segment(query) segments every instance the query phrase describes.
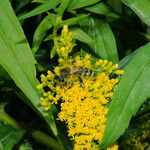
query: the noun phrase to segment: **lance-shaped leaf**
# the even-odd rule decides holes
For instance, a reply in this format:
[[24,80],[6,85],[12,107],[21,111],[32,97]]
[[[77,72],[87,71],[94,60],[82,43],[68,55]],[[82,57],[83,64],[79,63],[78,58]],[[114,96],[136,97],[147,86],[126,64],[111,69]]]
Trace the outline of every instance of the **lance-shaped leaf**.
[[133,10],[139,17],[143,22],[149,26],[150,26],[150,1],[148,0],[122,0],[122,2]]
[[31,2],[40,3],[44,3],[48,0],[34,0]]
[[106,128],[104,136],[101,143],[101,147],[106,147],[112,144],[123,134],[125,130],[128,126],[132,116],[134,116],[137,111],[139,108],[150,95],[149,88],[150,90],[150,43],[138,49],[137,53],[135,54],[133,58],[130,62],[125,69],[125,72],[119,84],[115,90],[114,96],[108,111]]
[[99,3],[94,5],[86,8],[84,9],[89,11],[91,12],[94,13],[101,15],[104,15],[110,17],[119,18],[119,15],[112,10],[109,6],[102,2]]
[[29,0],[25,0],[23,1],[18,1],[17,5],[15,9],[15,12],[17,12],[31,1]]
[[0,14],[0,63],[3,67],[9,74],[16,84],[23,92],[29,99],[30,100],[25,102],[29,104],[30,104],[32,108],[40,114],[48,123],[48,124],[56,135],[58,133],[57,132],[54,120],[52,114],[52,112],[49,113],[44,111],[39,105],[39,98],[40,94],[36,87],[38,83],[37,79],[36,78],[35,61],[28,43],[24,35],[21,27],[18,20],[13,11],[9,2],[9,0],[0,0],[1,3],[0,8],[1,13]]
[[116,45],[114,36],[110,28],[108,23],[104,21],[100,21],[93,18],[91,18],[91,21],[89,25],[89,32],[92,36],[93,39],[94,37],[95,43],[94,49],[96,53],[97,54],[98,54],[104,58],[109,60],[115,63],[118,61],[118,57]]
[[70,30],[73,31],[75,34],[75,38],[78,40],[83,42],[87,44],[91,47],[93,47],[93,46],[95,43],[93,39],[86,33],[81,29],[79,28],[74,28]]
[[72,0],[62,0],[62,1],[58,9],[58,13],[57,14],[58,16],[62,16],[64,12]]
[[[85,40],[85,44],[86,43],[91,47],[93,51],[98,57],[106,59],[115,63],[118,62],[118,57],[116,45],[115,39],[113,34],[107,22],[105,21],[101,21],[97,19],[90,17],[88,17],[88,18],[80,22],[82,28],[85,32],[86,33],[92,38],[91,42],[89,42],[89,45]],[[81,38],[80,38],[82,35],[82,41],[83,39],[83,35],[84,33],[82,31],[81,35],[78,36],[80,41]],[[89,38],[88,39],[89,41]]]
[[19,19],[25,19],[36,15],[40,14],[44,12],[46,12],[51,9],[55,8],[60,2],[60,0],[49,0],[47,1],[34,9],[31,11],[27,13],[20,16],[19,15]]
[[70,4],[68,8],[68,10],[71,10],[80,8],[84,7],[95,4],[96,3],[102,0],[79,0],[81,1],[77,0],[73,0]]
[[13,150],[11,149],[15,146],[14,145],[18,143],[22,137],[24,135],[25,131],[21,129],[15,129],[10,126],[6,125],[0,125],[0,150]]
[[56,15],[52,14],[48,14],[41,22],[37,28],[34,34],[32,46],[32,50],[33,54],[35,54],[39,47],[42,41],[45,36],[47,31],[51,28],[54,23],[56,19]]
[[72,25],[77,24],[81,21],[88,17],[90,15],[88,14],[84,14],[86,15],[82,15],[75,17],[65,20],[60,21],[57,25],[57,28],[59,28],[63,26],[64,25]]

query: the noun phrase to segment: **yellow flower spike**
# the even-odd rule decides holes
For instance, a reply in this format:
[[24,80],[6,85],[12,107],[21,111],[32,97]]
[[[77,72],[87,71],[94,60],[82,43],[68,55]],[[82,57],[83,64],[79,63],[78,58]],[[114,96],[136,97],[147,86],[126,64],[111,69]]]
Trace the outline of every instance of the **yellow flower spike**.
[[44,74],[41,74],[41,77],[40,75],[41,79],[45,79],[46,78]]
[[73,46],[74,33],[73,33],[68,30],[68,26],[66,25],[64,25],[63,30],[62,28],[61,35],[59,37],[55,37],[54,40],[54,46],[53,48],[57,53],[60,58],[66,59],[68,58],[68,54],[71,52],[74,45]]
[[64,63],[64,59],[60,58],[58,60],[59,64],[63,64]]
[[54,68],[54,71],[56,75],[59,75],[60,73],[60,68],[58,66]]
[[41,105],[45,107],[46,105],[47,107],[47,101],[41,101]]
[[85,60],[89,60],[91,57],[91,55],[90,54],[86,54],[84,58]]
[[37,84],[37,89],[42,89],[43,87],[42,83],[41,85],[40,83],[38,86]]
[[118,75],[122,75],[124,72],[124,70],[117,70],[114,72]]
[[116,69],[118,68],[118,64],[116,64],[112,66],[115,70]]
[[119,146],[116,144],[114,144],[114,145],[106,149],[109,150],[118,150]]
[[[67,43],[67,40],[70,41],[71,34],[66,27],[62,32],[61,39],[59,42],[63,42],[63,46],[59,47],[59,55],[60,57],[58,61],[60,65],[54,68],[54,73],[48,72],[46,78],[43,76],[41,81],[42,81],[41,85],[49,88],[49,91],[44,94],[41,100],[41,104],[45,110],[49,110],[52,103],[57,104],[60,100],[60,108],[61,110],[58,115],[58,120],[66,122],[68,130],[68,134],[71,140],[75,141],[74,149],[85,149],[94,150],[98,149],[98,143],[100,143],[104,133],[106,125],[106,119],[107,121],[106,115],[108,111],[106,104],[109,102],[113,95],[113,90],[115,86],[119,80],[117,78],[113,79],[110,79],[108,71],[117,71],[117,66],[106,60],[101,60],[97,61],[94,65],[91,62],[91,55],[87,54],[82,58],[78,55],[74,57],[68,57],[69,52],[71,52],[72,46],[71,42]],[[63,82],[56,80],[54,76],[60,76],[61,69],[65,69],[66,68],[70,68],[69,74],[64,80],[62,77]],[[94,68],[99,68],[100,72],[96,72],[96,74],[92,69]],[[83,70],[81,69],[81,73],[79,72],[79,68],[83,68]],[[94,76],[91,76],[91,72],[94,72]],[[90,73],[87,76],[86,72]],[[63,41],[64,37],[67,39]],[[50,78],[51,74],[53,76]],[[88,124],[86,123],[88,119]],[[68,37],[64,36],[68,35]]]
[[47,72],[48,75],[51,75],[52,73],[49,69]]
[[107,67],[109,68],[114,64],[112,62],[108,62],[108,63]]
[[139,122],[136,126],[136,128],[140,128],[138,129],[142,131],[141,132],[137,132],[139,131],[131,133],[128,139],[125,144],[125,148],[128,148],[136,150],[144,150],[148,148],[149,143],[147,141],[149,140],[150,136],[150,131],[148,129],[150,125],[150,119],[146,120],[145,119],[141,121],[143,122]]
[[43,109],[46,111],[48,111],[50,108],[50,106],[48,105]]
[[65,47],[61,47],[60,49],[60,53],[65,53],[66,52],[66,48]]
[[48,95],[45,91],[43,94],[44,97],[48,96]]
[[103,60],[101,59],[95,63],[96,66],[100,66],[103,62]]
[[77,61],[81,61],[79,60],[81,59],[79,55],[76,55],[75,58],[76,63]]
[[69,26],[65,25],[63,27],[62,34],[61,32],[62,37],[65,37],[66,38],[68,34],[68,27]]

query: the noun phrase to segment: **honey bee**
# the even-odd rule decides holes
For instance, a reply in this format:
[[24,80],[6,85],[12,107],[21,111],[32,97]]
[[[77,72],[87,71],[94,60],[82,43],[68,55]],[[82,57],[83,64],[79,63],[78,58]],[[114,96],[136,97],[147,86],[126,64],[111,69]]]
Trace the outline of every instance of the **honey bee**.
[[85,86],[83,82],[82,77],[83,76],[87,77],[92,76],[95,74],[94,71],[88,69],[83,67],[76,68],[72,69],[68,67],[61,69],[60,72],[60,76],[56,76],[56,80],[62,83],[66,83],[68,78],[72,76],[74,76],[78,77],[78,79],[80,83],[81,87],[85,88]]
[[76,74],[88,77],[89,76],[93,76],[95,74],[94,71],[88,69],[83,67],[78,67],[80,68],[77,68],[71,71],[70,73],[71,75]]
[[59,76],[55,76],[55,80],[56,80],[61,83],[65,83],[66,79],[66,78],[70,76],[70,68],[64,68],[60,70],[60,75]]

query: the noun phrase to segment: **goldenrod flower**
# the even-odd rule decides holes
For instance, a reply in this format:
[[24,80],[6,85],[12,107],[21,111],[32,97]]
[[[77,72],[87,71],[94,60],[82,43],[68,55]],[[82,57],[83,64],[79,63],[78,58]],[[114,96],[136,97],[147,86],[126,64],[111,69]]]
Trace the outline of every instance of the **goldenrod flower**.
[[116,144],[115,144],[110,147],[106,149],[108,150],[118,150],[119,146]]
[[144,122],[142,122],[142,125],[140,124],[139,123],[137,127],[140,129],[136,132],[132,132],[134,133],[130,134],[129,138],[126,143],[126,147],[130,148],[128,149],[137,150],[144,150],[148,148],[149,144],[148,139],[149,141],[150,135],[150,129],[149,131],[150,123],[150,119],[148,120],[147,120]]
[[69,31],[68,28],[68,26],[66,25],[64,25],[63,29],[60,36],[54,38],[54,46],[53,48],[57,53],[59,57],[65,59],[67,58],[69,53],[71,52],[74,45],[73,43],[74,33]]
[[[100,148],[98,146],[103,136],[105,129],[107,120],[106,115],[108,111],[107,105],[110,101],[113,95],[114,87],[118,83],[119,79],[113,76],[114,74],[119,75],[123,74],[123,70],[118,70],[118,64],[113,65],[113,63],[106,60],[99,59],[94,65],[92,62],[91,55],[87,54],[82,58],[78,55],[74,57],[68,56],[72,50],[73,46],[73,40],[74,34],[68,31],[68,27],[65,25],[61,33],[60,37],[54,37],[54,47],[59,57],[59,65],[55,67],[53,71],[48,71],[46,75],[41,75],[41,83],[36,87],[39,89],[43,88],[47,90],[44,93],[40,103],[46,111],[50,109],[52,103],[57,105],[59,100],[60,107],[60,111],[58,115],[58,120],[63,121],[66,123],[68,130],[68,135],[70,139],[74,141],[74,150],[84,150],[82,149],[91,150],[97,150]],[[118,146],[114,145],[111,150],[117,150]]]
[[[118,82],[118,78],[110,78],[110,74],[114,73],[115,74],[122,74],[117,72],[117,65],[114,65],[110,62],[106,60],[100,60],[93,65],[92,65],[91,61],[91,57],[88,53],[83,59],[79,56],[67,58],[63,63],[54,68],[53,80],[49,80],[48,77],[52,73],[48,71],[49,74],[46,76],[42,75],[41,78],[42,83],[41,83],[43,87],[47,86],[50,88],[49,91],[45,92],[41,101],[41,105],[47,110],[51,108],[47,105],[51,103],[57,104],[61,100],[61,110],[58,115],[58,120],[66,122],[68,129],[68,135],[75,143],[74,150],[86,149],[89,150],[94,150],[98,149],[98,143],[100,143],[104,133],[107,119],[106,116],[108,109],[106,105],[109,102],[113,95],[113,91],[115,86]],[[94,68],[98,70],[97,72],[91,69]],[[116,146],[111,150],[115,149]]]

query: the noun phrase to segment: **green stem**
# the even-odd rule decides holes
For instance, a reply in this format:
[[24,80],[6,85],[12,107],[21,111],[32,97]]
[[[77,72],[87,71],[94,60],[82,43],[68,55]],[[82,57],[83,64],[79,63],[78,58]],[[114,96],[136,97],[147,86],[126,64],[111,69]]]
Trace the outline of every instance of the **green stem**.
[[37,141],[52,148],[52,149],[59,150],[64,150],[63,146],[59,143],[57,142],[59,141],[57,141],[51,137],[40,131],[36,130],[34,130],[33,132],[32,130],[31,136]]
[[16,121],[11,117],[5,113],[1,112],[0,113],[0,121],[5,122],[15,128],[20,128],[20,127]]
[[[32,130],[29,132],[32,138],[36,140],[40,143],[51,148],[55,150],[64,150],[63,146],[56,140],[44,133],[40,131],[36,130]],[[0,122],[4,122],[8,124],[17,129],[21,129],[20,125],[17,122],[17,121],[7,114],[2,112],[0,112]]]

